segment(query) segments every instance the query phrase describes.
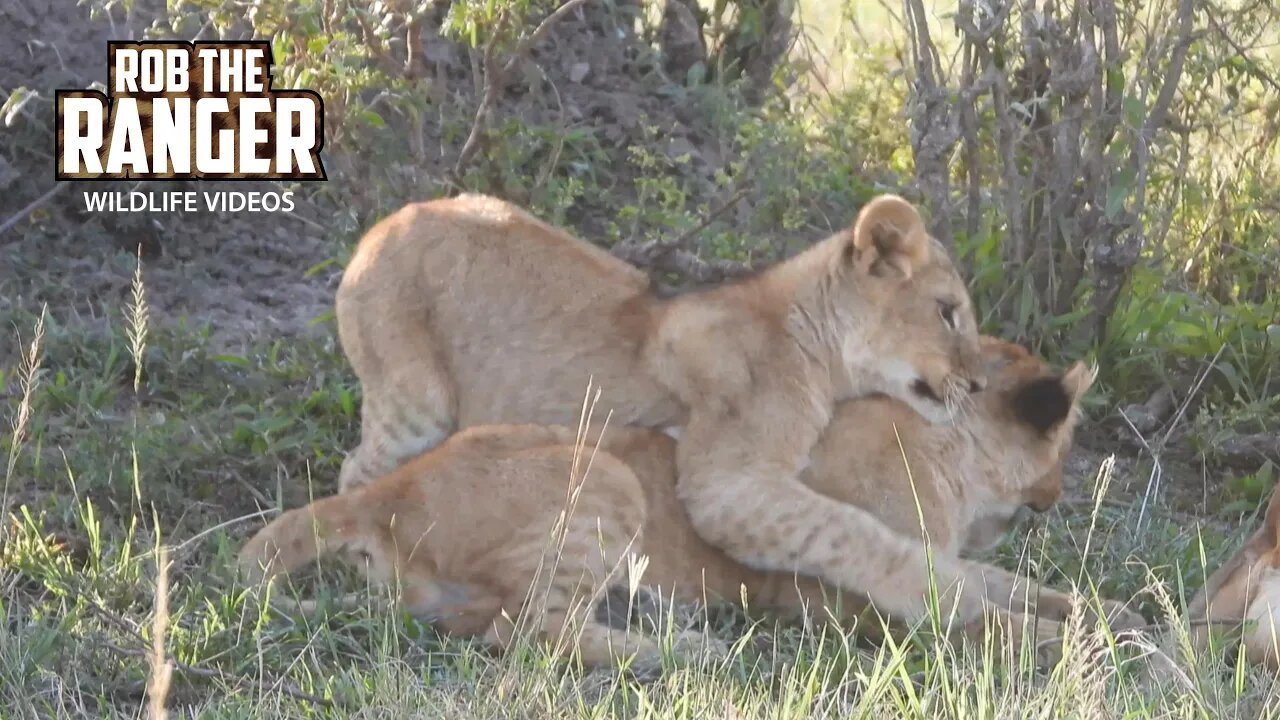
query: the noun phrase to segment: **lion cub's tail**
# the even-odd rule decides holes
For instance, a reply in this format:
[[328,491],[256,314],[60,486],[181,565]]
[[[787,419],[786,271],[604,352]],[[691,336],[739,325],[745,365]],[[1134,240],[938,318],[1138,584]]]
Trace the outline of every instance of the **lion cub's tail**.
[[373,508],[363,500],[364,493],[357,491],[320,499],[304,507],[287,511],[253,536],[243,547],[238,558],[239,568],[246,578],[258,581],[275,577],[333,552],[342,551],[355,554],[382,555],[377,531],[369,517]]

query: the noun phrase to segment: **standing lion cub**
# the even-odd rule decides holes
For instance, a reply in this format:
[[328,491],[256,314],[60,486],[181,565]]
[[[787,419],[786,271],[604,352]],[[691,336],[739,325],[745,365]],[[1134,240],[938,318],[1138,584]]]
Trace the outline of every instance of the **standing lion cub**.
[[[677,493],[675,441],[663,433],[635,428],[608,428],[596,453],[576,454],[574,430],[558,426],[510,425],[469,428],[375,482],[285,513],[252,538],[241,551],[240,564],[250,575],[277,575],[331,551],[362,560],[371,578],[383,582],[399,581],[408,611],[435,619],[445,631],[483,636],[504,647],[514,635],[508,618],[527,617],[538,634],[554,641],[574,618],[585,621],[575,638],[584,663],[600,664],[629,647],[648,663],[660,657],[658,643],[596,620],[597,601],[633,553],[650,557],[640,582],[685,601],[714,597],[784,610],[827,606],[823,586],[809,578],[751,570],[701,539],[683,511]],[[1057,376],[1019,347],[990,340],[984,347],[993,387],[977,397],[965,424],[933,426],[897,400],[871,398],[841,402],[799,478],[806,489],[861,515],[879,534],[850,557],[871,580],[874,598],[911,596],[921,585],[908,558],[923,550],[922,525],[940,568],[1006,580],[1010,593],[991,596],[991,606],[1017,638],[1020,634],[1024,599],[1041,620],[1025,619],[1037,640],[1047,640],[1070,610],[1069,598],[999,569],[960,559],[958,552],[987,549],[1006,530],[1022,507],[1046,511],[1061,494],[1061,465],[1076,423],[1077,403],[1093,379],[1081,363]],[[855,596],[841,604],[843,618],[852,618],[866,603]],[[1120,624],[1140,624],[1141,619],[1109,603]],[[979,619],[963,628],[971,635],[984,629]],[[878,417],[883,424],[868,428],[864,416]],[[687,644],[701,639],[693,632],[681,638]],[[574,613],[575,599],[592,603]]]
[[[852,226],[754,277],[669,299],[656,298],[643,274],[607,253],[494,198],[468,195],[407,206],[374,226],[362,239],[338,290],[336,307],[341,342],[363,387],[362,441],[343,466],[339,487],[348,492],[441,442],[456,429],[495,423],[576,424],[583,390],[593,377],[616,424],[682,429],[676,452],[679,497],[700,536],[751,568],[815,575],[837,587],[866,593],[884,610],[913,619],[924,613],[924,587],[918,584],[887,594],[859,554],[884,542],[883,529],[856,507],[834,501],[797,481],[838,400],[880,392],[902,401],[930,421],[945,422],[984,383],[976,327],[966,288],[942,246],[928,235],[916,208],[897,196],[880,196],[864,206]],[[956,568],[938,577],[945,593],[967,588],[957,599],[962,620],[976,619],[989,595],[1009,592],[1007,582]],[[902,576],[921,579],[927,572],[925,555],[909,544],[898,559]],[[867,415],[858,421],[874,428],[882,419]]]

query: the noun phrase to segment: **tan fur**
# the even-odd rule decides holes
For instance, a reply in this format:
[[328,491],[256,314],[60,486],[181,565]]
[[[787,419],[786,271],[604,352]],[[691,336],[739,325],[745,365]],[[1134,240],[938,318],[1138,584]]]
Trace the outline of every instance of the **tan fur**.
[[629,645],[648,659],[659,657],[657,644],[595,623],[574,624],[594,600],[594,593],[609,582],[635,539],[632,535],[645,518],[644,496],[632,472],[617,459],[604,453],[592,459],[591,475],[610,480],[582,497],[563,532],[562,555],[570,561],[557,565],[558,549],[552,533],[567,502],[575,453],[571,434],[529,426],[494,434],[483,428],[459,434],[438,449],[418,457],[379,481],[283,514],[248,542],[241,553],[242,567],[251,574],[261,574],[264,562],[278,556],[266,575],[293,568],[319,554],[338,552],[356,562],[375,583],[399,583],[405,608],[453,633],[482,636],[503,647],[513,638],[513,625],[502,620],[503,611],[515,619],[531,597],[540,611],[530,614],[535,636],[554,642],[575,641],[585,663],[605,663]]
[[[979,395],[963,425],[933,426],[901,403],[883,397],[841,402],[800,478],[806,489],[856,513],[865,529],[855,559],[873,584],[865,588],[873,598],[899,597],[901,605],[917,603],[928,582],[915,559],[924,553],[917,499],[937,566],[987,579],[992,592],[982,602],[1011,622],[1014,639],[1020,637],[1024,599],[1044,620],[1026,620],[1036,640],[1051,638],[1070,609],[1069,598],[993,567],[960,559],[959,552],[985,549],[1025,505],[1046,510],[1061,494],[1061,462],[1075,423],[1075,403],[1092,379],[1080,364],[1059,379],[1018,347],[988,342],[985,354],[994,372],[992,389]],[[518,617],[540,562],[550,568],[548,534],[569,492],[575,432],[561,426],[483,426],[460,432],[439,447],[373,483],[284,514],[253,538],[241,553],[242,566],[253,573],[277,556],[271,574],[295,567],[326,551],[368,552],[375,579],[400,578],[411,611],[437,618],[445,630],[487,635],[501,645],[510,639],[510,627],[497,610]],[[553,578],[540,584],[553,592],[539,629],[553,636],[567,623],[571,597],[598,597],[613,567],[630,552],[650,557],[642,583],[685,601],[713,597],[736,603],[745,591],[750,605],[785,611],[821,607],[830,594],[812,578],[752,570],[709,544],[696,533],[677,496],[675,441],[661,433],[631,428],[609,428],[577,497],[570,530]],[[1067,388],[1071,408],[1047,431],[1032,429],[1014,413],[1018,391],[1032,381],[1046,378]],[[622,633],[591,622],[591,608],[584,606],[586,643],[579,643],[585,661],[604,662],[602,635],[621,648]],[[863,611],[867,602],[857,593],[842,602],[827,602],[847,619]],[[631,639],[647,662],[656,658],[657,646]],[[967,623],[967,632],[981,632],[981,619]],[[313,517],[322,541],[318,549],[312,538]],[[881,419],[873,428],[864,421],[867,415]],[[1120,622],[1141,622],[1121,611]]]
[[1211,627],[1226,624],[1246,625],[1241,642],[1247,661],[1280,671],[1280,491],[1273,491],[1262,525],[1232,557],[1212,574],[1190,604],[1188,614],[1193,623],[1192,638],[1194,646],[1202,652],[1208,648]]
[[[456,429],[495,423],[575,424],[589,378],[604,392],[600,407],[613,413],[613,424],[684,429],[678,446],[679,496],[700,535],[741,562],[762,570],[797,571],[818,576],[838,587],[878,589],[859,555],[867,515],[806,488],[797,478],[838,400],[880,392],[902,400],[932,422],[948,421],[983,381],[975,323],[966,289],[941,245],[929,237],[914,206],[895,196],[878,197],[861,210],[853,227],[750,279],[669,299],[658,299],[639,270],[493,197],[465,196],[408,206],[373,227],[362,240],[337,293],[337,313],[342,343],[363,386],[362,441],[344,465],[339,485],[346,492],[440,442]],[[897,595],[873,600],[897,614],[919,615],[919,602],[900,603]],[[983,602],[961,598],[963,618],[977,617]]]

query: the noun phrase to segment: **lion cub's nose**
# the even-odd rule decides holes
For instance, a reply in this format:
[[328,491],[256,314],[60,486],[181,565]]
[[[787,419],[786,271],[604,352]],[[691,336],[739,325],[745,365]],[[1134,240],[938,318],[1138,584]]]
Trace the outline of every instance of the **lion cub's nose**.
[[971,393],[979,392],[985,389],[987,385],[987,380],[985,376],[971,379],[969,383],[969,389]]

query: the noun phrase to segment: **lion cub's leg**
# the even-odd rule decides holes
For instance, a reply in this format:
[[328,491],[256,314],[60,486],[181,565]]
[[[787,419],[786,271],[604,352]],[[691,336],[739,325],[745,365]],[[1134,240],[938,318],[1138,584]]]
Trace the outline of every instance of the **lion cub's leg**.
[[494,626],[495,619],[500,617],[503,611],[503,597],[489,588],[435,580],[417,583],[403,590],[403,600],[405,608],[412,616],[428,623],[445,634],[469,637],[482,636]]
[[[552,646],[557,654],[566,656],[577,655],[584,665],[591,667],[606,667],[629,660],[631,667],[643,671],[661,668],[662,646],[657,639],[634,630],[616,628],[601,623],[583,613],[584,621],[576,623],[570,611],[550,608],[529,627],[533,634]],[[485,636],[486,641],[505,650],[510,647],[517,634],[513,625],[499,617]],[[682,633],[673,649],[678,655],[700,645],[711,647],[714,641],[704,640],[698,633]],[[697,635],[695,640],[687,635]]]
[[[631,668],[642,673],[660,669],[663,655],[662,640],[631,627],[623,628],[602,622],[591,609],[595,602],[563,601],[568,597],[557,592],[547,603],[544,610],[527,627],[527,631],[551,645],[556,653],[565,656],[576,654],[586,666],[607,667],[621,661],[629,661]],[[711,657],[724,657],[728,647],[721,641],[699,631],[683,630],[672,636],[671,650],[674,656],[687,660],[701,653]],[[516,629],[506,617],[497,616],[485,637],[486,641],[504,649],[508,649],[517,635]]]
[[[682,464],[677,491],[697,533],[739,562],[758,570],[814,576],[833,586],[865,595],[882,611],[912,622],[924,615],[930,585],[929,564],[921,539],[900,535],[864,509],[823,496],[794,479],[794,470],[777,464],[727,462],[717,468],[699,454],[704,444],[685,437],[679,442]],[[963,581],[964,589],[957,599],[959,620],[965,623],[981,615],[987,597],[999,596],[1005,588],[987,588],[987,579],[973,572],[976,568],[956,558],[938,555],[933,568],[946,608]]]
[[[1017,653],[1021,651],[1033,652],[1038,665],[1042,667],[1052,667],[1062,661],[1066,615],[1053,619],[994,607],[985,623],[981,618],[964,626],[964,634],[971,639],[980,642],[988,638],[993,639],[997,651]],[[1106,600],[1102,604],[1108,627],[1114,634],[1143,627],[1146,620],[1116,601]],[[1081,617],[1085,628],[1091,632],[1100,619],[1092,607],[1086,606]],[[1068,597],[1054,592],[1054,596]]]
[[[662,642],[637,628],[608,622],[610,612],[602,612],[601,603],[627,602],[625,587],[643,584],[643,575],[632,579],[633,559],[643,551],[642,536],[647,510],[643,491],[631,469],[609,454],[596,455],[574,503],[549,535],[542,530],[520,534],[503,554],[499,572],[512,580],[506,601],[485,637],[491,643],[506,649],[520,636],[547,643],[557,655],[578,655],[586,666],[605,666],[630,659],[634,668],[654,669],[661,666]],[[697,633],[683,633],[676,635],[673,650],[678,654],[699,647],[716,648],[716,642]],[[638,592],[634,602],[644,604]]]
[[1063,623],[1058,621],[1001,609],[994,609],[985,617],[972,621],[964,626],[963,633],[968,639],[978,644],[991,641],[994,653],[999,653],[998,657],[1007,657],[1015,660],[1023,652],[1032,652],[1039,667],[1052,667],[1062,659]]
[[[925,616],[932,582],[938,590],[942,608],[955,611],[955,619],[963,624],[979,619],[989,607],[1021,611],[1025,605],[1041,608],[1039,615],[1060,620],[1070,612],[1070,600],[1028,578],[945,552],[927,553],[922,537],[900,534],[875,515],[862,508],[818,493],[795,478],[799,463],[753,460],[750,454],[763,452],[770,445],[781,448],[811,440],[800,425],[762,428],[744,413],[716,415],[707,411],[692,417],[677,446],[679,475],[676,490],[696,532],[738,562],[758,570],[814,576],[832,586],[864,595],[882,612],[910,623]],[[1140,616],[1126,611],[1125,624],[1141,624]],[[754,438],[754,446],[739,438]]]
[[376,358],[364,357],[359,365],[353,364],[362,386],[361,427],[361,442],[343,462],[339,477],[339,493],[345,493],[388,473],[405,461],[440,444],[456,429],[456,399],[452,380],[444,364],[429,343],[419,340],[397,338],[375,346]]
[[1146,627],[1146,619],[1122,602],[1106,599],[1100,600],[1104,618],[1099,616],[1093,603],[1084,597],[1077,597],[1040,585],[1033,580],[1012,574],[994,567],[983,565],[989,576],[1005,575],[1007,585],[1028,594],[1026,598],[1015,595],[1006,598],[1007,602],[1001,603],[1000,607],[1016,614],[1025,612],[1033,614],[1042,620],[1064,622],[1073,612],[1077,603],[1083,603],[1083,619],[1086,624],[1093,625],[1104,619],[1112,632],[1121,632]]
[[645,510],[642,497],[631,509],[624,494],[615,507],[606,507],[608,500],[594,485],[636,481],[629,472],[619,477],[607,466],[595,477],[587,476],[585,486],[559,534],[528,533],[505,556],[502,572],[514,580],[502,613],[495,617],[485,639],[506,650],[521,635],[550,645],[557,655],[570,655],[576,650],[585,665],[605,665],[632,655],[645,662],[661,657],[659,644],[640,633],[610,627],[596,620],[597,606],[607,596],[609,587],[627,582],[628,556],[639,550]]

